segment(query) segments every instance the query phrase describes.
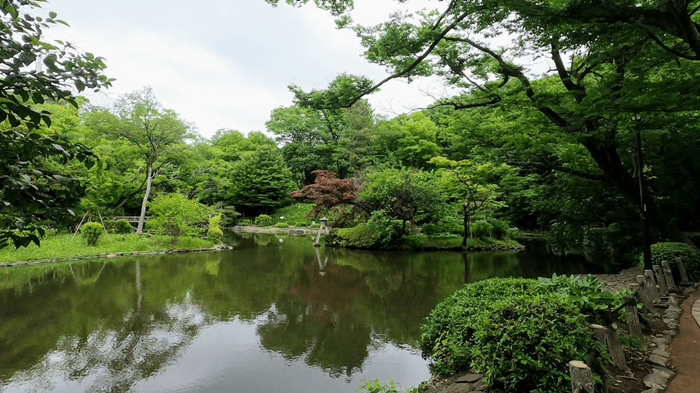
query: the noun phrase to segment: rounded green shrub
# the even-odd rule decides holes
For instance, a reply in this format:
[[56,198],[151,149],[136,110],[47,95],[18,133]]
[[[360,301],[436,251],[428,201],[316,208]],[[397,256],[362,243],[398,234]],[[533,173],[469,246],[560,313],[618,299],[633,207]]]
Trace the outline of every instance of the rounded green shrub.
[[[673,265],[677,257],[681,258],[688,272],[695,277],[700,276],[700,254],[691,246],[687,244],[679,242],[664,242],[651,245],[651,249],[652,263],[659,266],[662,261],[667,261]],[[643,267],[643,256],[640,256],[640,267]]]
[[250,224],[252,223],[250,219],[240,219],[239,221],[238,219],[237,225],[244,226],[252,225]]
[[209,218],[208,225],[209,223],[209,228],[207,232],[207,237],[217,242],[221,241],[223,237],[223,233],[219,226],[222,219],[222,215],[218,214]]
[[80,227],[80,231],[82,236],[85,240],[88,245],[92,246],[96,246],[100,237],[105,232],[101,224],[94,222],[89,222],[84,224]]
[[261,227],[265,227],[273,225],[273,220],[269,215],[261,214],[255,218],[254,224],[257,226]]
[[571,387],[567,364],[571,359],[584,359],[593,347],[605,356],[607,349],[601,345],[585,318],[576,306],[565,298],[554,294],[536,296],[524,295],[500,301],[495,304],[488,314],[482,314],[479,328],[475,333],[470,348],[473,366],[484,375],[484,382],[489,386],[516,392],[564,392]]
[[[499,336],[497,342],[506,343],[516,350],[518,346],[550,339],[541,332],[526,341],[517,331],[518,325],[550,318],[549,312],[565,313],[563,316],[556,315],[551,318],[562,318],[567,324],[570,317],[586,329],[592,323],[601,323],[597,310],[610,308],[614,309],[621,305],[623,293],[601,291],[602,283],[594,277],[555,276],[551,278],[530,279],[522,278],[494,278],[468,284],[439,303],[426,319],[421,328],[422,356],[432,358],[431,370],[438,376],[446,376],[479,363],[490,364],[491,369],[505,357],[504,353],[484,351],[484,346],[489,345],[484,339],[478,346],[476,341],[502,333],[494,333],[497,327],[489,325],[492,318],[498,318],[499,323],[510,327],[514,333],[513,337]],[[562,341],[562,346],[551,349],[566,357],[577,354],[578,346],[572,346],[570,342]],[[493,369],[491,382],[510,387],[514,382],[503,375],[499,369]],[[554,310],[546,309],[539,299],[556,299]],[[526,359],[524,367],[539,367],[540,360]],[[521,357],[532,356],[528,352],[507,355]],[[586,350],[593,348],[595,339],[587,344]],[[528,306],[526,298],[531,298],[533,306]],[[521,314],[506,310],[526,310]],[[520,338],[527,342],[510,342]],[[508,303],[514,299],[519,299],[517,304]],[[575,314],[567,313],[570,309],[575,310]],[[562,365],[566,364],[571,358],[563,361]],[[550,381],[543,377],[545,382]]]
[[46,239],[53,236],[57,235],[59,233],[58,229],[54,228],[47,228],[44,230],[44,234],[41,237],[41,239]]
[[475,331],[479,329],[482,322],[481,314],[488,311],[491,305],[500,300],[529,293],[535,289],[536,281],[531,279],[517,278],[494,278],[473,283],[467,284],[461,289],[443,300],[434,308],[421,327],[422,356],[432,358],[431,370],[440,377],[452,374],[461,369],[469,367],[471,360],[469,349]]
[[284,222],[279,222],[274,225],[275,228],[280,228],[284,229],[285,228],[289,228],[290,225]]
[[472,235],[483,239],[492,236],[493,230],[493,225],[486,221],[480,220],[471,224],[470,229]]
[[116,233],[123,234],[131,233],[133,229],[132,225],[125,219],[118,219],[114,224],[114,230]]
[[210,226],[207,232],[207,237],[217,242],[221,242],[221,241],[223,237],[223,233],[221,229],[215,226],[212,227]]

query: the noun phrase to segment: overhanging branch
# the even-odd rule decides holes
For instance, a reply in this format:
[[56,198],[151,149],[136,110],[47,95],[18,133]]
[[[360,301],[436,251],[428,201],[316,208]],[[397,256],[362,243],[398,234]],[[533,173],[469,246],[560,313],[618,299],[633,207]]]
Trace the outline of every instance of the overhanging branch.
[[610,181],[608,176],[601,174],[590,173],[559,165],[548,164],[544,163],[532,162],[509,162],[509,166],[510,165],[518,166],[524,168],[531,168],[546,169],[560,172],[569,174],[586,179],[606,182]]

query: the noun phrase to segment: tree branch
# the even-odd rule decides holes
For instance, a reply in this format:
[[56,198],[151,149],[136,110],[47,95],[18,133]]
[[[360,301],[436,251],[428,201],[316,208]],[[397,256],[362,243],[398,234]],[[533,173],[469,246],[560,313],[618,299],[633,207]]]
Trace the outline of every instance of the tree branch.
[[534,90],[531,85],[529,79],[525,76],[523,72],[507,63],[502,56],[489,48],[479,44],[467,38],[450,38],[450,40],[454,40],[464,42],[481,51],[489,55],[497,61],[501,67],[504,75],[510,75],[516,77],[522,84],[528,97],[538,110],[548,118],[556,125],[568,131],[571,127],[571,124],[565,119],[549,107],[542,105],[536,101]]
[[694,56],[687,55],[667,46],[654,34],[650,31],[648,31],[648,36],[658,45],[664,50],[676,56],[689,60],[700,60],[700,52]]
[[364,96],[373,92],[386,83],[394,79],[399,78],[409,73],[419,65],[424,60],[428,57],[443,38],[451,31],[463,20],[471,13],[465,12],[457,17],[457,19],[442,31],[439,34],[422,54],[413,62],[410,65],[399,72],[391,75],[376,84],[370,88],[363,91],[359,96],[354,98],[349,104],[348,106],[352,106]]
[[586,179],[606,182],[610,181],[609,177],[603,174],[596,174],[577,170],[572,168],[566,167],[559,165],[548,164],[544,163],[528,162],[509,162],[509,164],[525,168],[530,167],[530,168],[547,169],[565,173],[577,176]]
[[[551,55],[556,67],[556,69],[561,80],[566,89],[573,92],[576,91],[581,92],[586,90],[583,87],[574,83],[571,79],[571,75],[564,65],[560,52],[558,48],[558,37],[553,40],[552,45]],[[577,94],[574,98],[580,103],[582,99],[581,95]]]

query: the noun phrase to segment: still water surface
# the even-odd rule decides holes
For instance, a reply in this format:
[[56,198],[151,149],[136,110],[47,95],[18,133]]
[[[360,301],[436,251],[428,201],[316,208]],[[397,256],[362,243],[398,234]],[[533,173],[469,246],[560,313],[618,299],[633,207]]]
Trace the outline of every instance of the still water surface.
[[404,390],[430,378],[427,362],[419,356],[420,322],[438,302],[464,284],[494,276],[548,276],[554,273],[577,273],[586,271],[584,264],[558,262],[521,252],[485,253],[437,252],[380,252],[312,247],[312,237],[243,233],[229,238],[233,251],[132,257],[42,266],[28,266],[0,270],[0,392],[353,392],[367,380],[378,379],[383,383],[393,378]]

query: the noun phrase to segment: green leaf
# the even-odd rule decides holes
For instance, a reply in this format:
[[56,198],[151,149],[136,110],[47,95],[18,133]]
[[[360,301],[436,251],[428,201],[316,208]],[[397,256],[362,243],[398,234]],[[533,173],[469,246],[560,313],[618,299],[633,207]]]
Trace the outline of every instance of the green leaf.
[[33,92],[32,94],[32,98],[34,102],[38,104],[42,104],[44,103],[44,99],[42,95],[41,94],[37,92]]

